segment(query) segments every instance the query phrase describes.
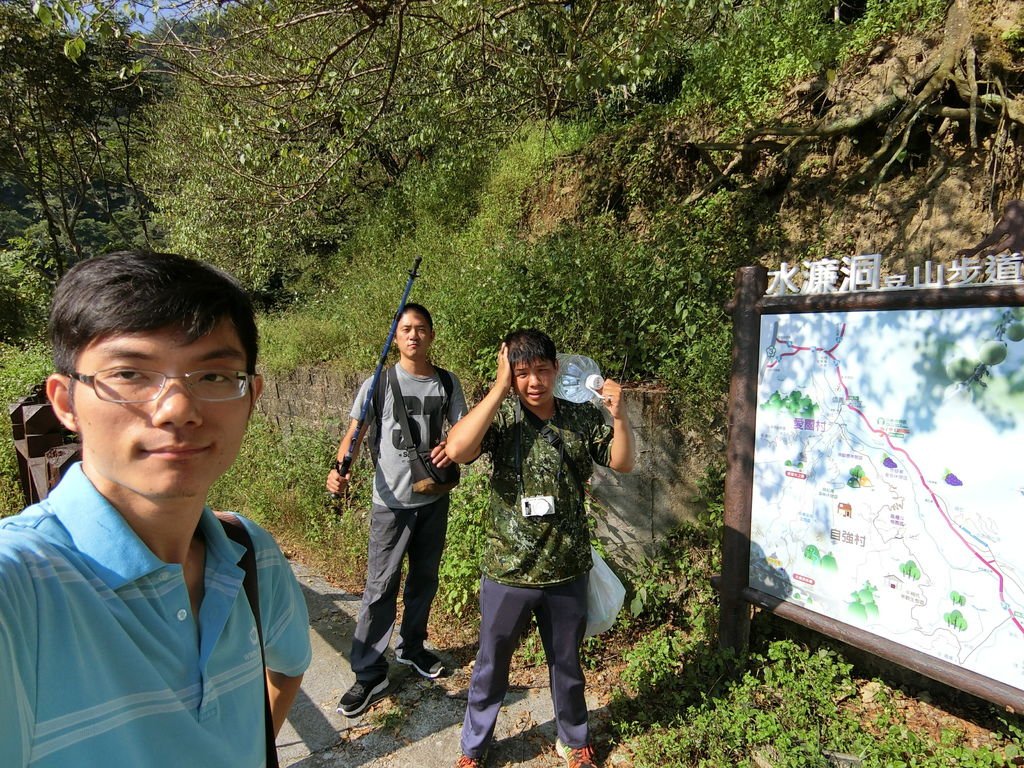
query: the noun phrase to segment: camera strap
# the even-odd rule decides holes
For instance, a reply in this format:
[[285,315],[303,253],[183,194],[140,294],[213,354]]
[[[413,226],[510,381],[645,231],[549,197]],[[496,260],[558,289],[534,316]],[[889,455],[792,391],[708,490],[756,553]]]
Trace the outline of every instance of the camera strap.
[[[523,421],[528,420],[537,433],[548,443],[559,452],[559,464],[556,476],[556,483],[561,481],[563,466],[567,468],[577,487],[579,495],[579,501],[582,507],[584,496],[584,491],[581,474],[571,456],[565,453],[565,445],[560,435],[552,427],[550,422],[545,422],[527,409],[523,408],[517,397],[515,402],[516,442],[516,469],[521,495],[526,497],[524,479],[522,469],[522,437]],[[559,407],[556,399],[554,419],[559,415]]]

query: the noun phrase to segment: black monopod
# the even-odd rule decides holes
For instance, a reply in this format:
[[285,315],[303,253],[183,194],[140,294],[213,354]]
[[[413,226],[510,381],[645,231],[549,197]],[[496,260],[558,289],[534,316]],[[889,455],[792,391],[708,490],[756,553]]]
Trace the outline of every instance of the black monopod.
[[335,468],[340,476],[344,477],[348,472],[351,466],[354,452],[364,425],[367,414],[377,388],[379,379],[395,335],[398,323],[402,315],[414,281],[418,275],[417,271],[423,257],[416,257],[411,270],[399,305],[392,322],[388,336],[384,344],[363,404],[361,408],[356,428],[353,434],[343,459],[336,462]]

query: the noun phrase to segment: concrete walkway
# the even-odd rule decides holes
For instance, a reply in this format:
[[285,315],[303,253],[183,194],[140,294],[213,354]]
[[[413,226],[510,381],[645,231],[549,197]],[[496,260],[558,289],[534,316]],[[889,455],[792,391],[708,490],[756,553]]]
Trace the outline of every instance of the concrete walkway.
[[[409,667],[392,663],[390,693],[354,720],[336,713],[337,701],[354,681],[347,659],[361,597],[340,591],[301,565],[292,563],[305,592],[310,615],[313,662],[305,676],[301,691],[277,742],[282,766],[300,766],[304,768],[420,768],[452,768],[460,754],[459,741],[470,674],[469,666],[455,669],[451,675],[432,681],[421,678]],[[554,751],[555,732],[545,666],[540,666],[530,686],[513,687],[506,697],[487,764],[488,768],[517,765],[527,768],[554,768],[565,765]],[[598,726],[605,713],[588,692],[592,727]],[[611,759],[605,764],[625,768],[627,761]],[[450,666],[454,657],[440,652]],[[458,655],[472,658],[472,648]]]

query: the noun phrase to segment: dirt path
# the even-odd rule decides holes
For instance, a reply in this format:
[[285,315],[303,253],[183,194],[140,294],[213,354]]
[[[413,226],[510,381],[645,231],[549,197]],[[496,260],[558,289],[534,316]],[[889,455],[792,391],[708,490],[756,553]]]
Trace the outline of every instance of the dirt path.
[[[292,564],[305,593],[310,616],[314,660],[304,679],[302,689],[278,741],[281,765],[308,768],[391,768],[399,766],[434,768],[454,766],[459,754],[459,739],[470,673],[469,662],[455,668],[451,676],[432,681],[422,679],[405,666],[391,664],[391,691],[358,718],[350,720],[335,712],[338,700],[354,680],[347,659],[360,596],[339,590],[299,563]],[[532,682],[511,688],[496,728],[495,741],[488,759],[488,767],[556,768],[565,764],[553,751],[555,732],[545,670],[540,667]],[[459,658],[472,658],[472,649],[466,648],[440,652],[446,662],[455,664]],[[596,726],[606,713],[588,694],[592,720]],[[605,764],[627,766],[624,762],[611,759]]]

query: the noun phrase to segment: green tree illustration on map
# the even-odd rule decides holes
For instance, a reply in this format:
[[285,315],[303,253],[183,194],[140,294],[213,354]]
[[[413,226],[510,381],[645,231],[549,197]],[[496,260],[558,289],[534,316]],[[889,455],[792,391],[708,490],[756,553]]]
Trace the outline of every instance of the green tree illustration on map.
[[879,610],[875,601],[875,595],[878,589],[867,580],[862,588],[851,593],[852,600],[848,605],[849,612],[856,618],[862,621],[869,619],[876,619],[879,615]]
[[831,551],[823,556],[822,556],[819,549],[816,545],[806,545],[803,551],[804,558],[813,564],[829,571],[837,571],[838,568],[836,559]]
[[810,398],[799,390],[794,390],[785,397],[776,390],[761,407],[766,410],[773,411],[784,411],[795,417],[808,418],[813,418],[820,408]]
[[954,610],[944,614],[943,618],[947,625],[962,632],[966,630],[968,626],[965,618],[959,610]]
[[912,560],[908,560],[908,561],[900,565],[900,573],[906,577],[915,580],[920,580],[922,573],[918,565]]

